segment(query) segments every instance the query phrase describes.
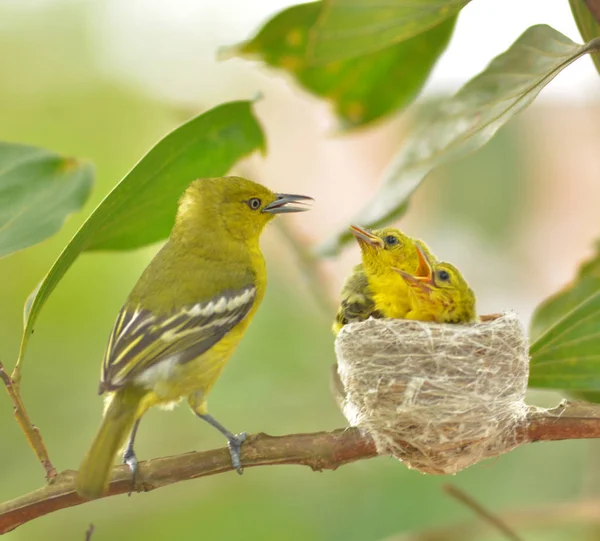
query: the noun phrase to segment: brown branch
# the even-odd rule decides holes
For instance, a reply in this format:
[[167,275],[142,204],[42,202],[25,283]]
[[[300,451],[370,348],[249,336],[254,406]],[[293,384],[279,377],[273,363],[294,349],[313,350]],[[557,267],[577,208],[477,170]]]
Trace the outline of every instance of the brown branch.
[[51,462],[45,445],[39,430],[31,421],[23,404],[18,387],[14,380],[9,376],[0,361],[0,377],[3,381],[13,405],[14,413],[15,418],[27,440],[43,467],[46,473],[46,480],[51,481],[56,477],[57,473]]
[[486,522],[503,534],[508,539],[512,541],[523,541],[521,537],[516,534],[506,523],[503,519],[487,510],[473,498],[465,492],[451,484],[447,484],[442,487],[444,491],[472,510],[476,515],[480,517]]
[[[328,469],[332,470],[357,460],[375,457],[378,453],[371,439],[362,437],[357,429],[340,429],[329,433],[323,432],[308,434],[298,434],[276,437],[260,434],[249,437],[242,447],[241,459],[244,467],[267,465],[295,464],[308,466],[316,471]],[[192,452],[176,456],[153,459],[140,463],[140,483],[136,491],[149,491],[181,481],[232,471],[229,451],[224,448],[205,452]],[[65,508],[86,503],[76,494],[74,486],[76,471],[67,470],[60,473],[53,483],[26,495],[0,505],[0,535],[40,516]],[[107,497],[132,492],[131,475],[127,466],[114,467]]]
[[[377,456],[375,444],[369,436],[362,435],[356,427],[326,432],[303,434],[295,434],[277,437],[260,434],[249,437],[242,447],[242,462],[245,467],[268,465],[293,464],[309,466],[314,470],[335,469],[348,463]],[[563,403],[557,408],[530,413],[526,423],[518,432],[517,437],[520,444],[542,441],[553,441],[571,439],[600,438],[600,405],[580,403]],[[171,457],[158,458],[140,463],[140,483],[134,490],[147,491],[182,481],[232,471],[229,451],[224,448],[205,452],[193,452]],[[54,482],[26,495],[0,505],[0,534],[5,533],[29,521],[52,512],[85,503],[75,492],[75,470],[66,470],[58,475]],[[113,470],[107,497],[132,491],[130,471],[127,466],[118,466]]]
[[600,404],[595,404],[584,402],[572,402],[564,401],[555,408],[547,410],[543,409],[538,412],[532,411],[527,415],[527,423],[517,430],[517,442],[522,443],[532,443],[540,441],[554,441],[574,439],[587,439],[600,438]]

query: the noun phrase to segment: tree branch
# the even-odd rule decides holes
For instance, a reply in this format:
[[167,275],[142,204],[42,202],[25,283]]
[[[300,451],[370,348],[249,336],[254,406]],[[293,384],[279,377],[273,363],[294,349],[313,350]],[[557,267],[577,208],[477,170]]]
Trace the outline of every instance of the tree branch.
[[[370,438],[362,437],[357,429],[341,429],[328,433],[296,434],[278,437],[259,434],[249,437],[242,447],[241,459],[244,467],[289,464],[305,465],[316,471],[328,469],[333,470],[348,463],[377,456],[375,445]],[[152,490],[181,481],[232,471],[231,458],[227,448],[202,452],[194,452],[140,462],[139,485],[134,489],[140,492]],[[0,535],[36,518],[61,509],[79,505],[86,502],[75,493],[75,471],[67,470],[59,473],[54,482],[26,495],[0,505]],[[119,466],[113,469],[109,490],[105,497],[131,492],[131,474],[128,466]]]
[[46,480],[50,482],[55,478],[57,474],[56,470],[51,462],[45,445],[38,428],[31,422],[21,398],[19,390],[12,377],[7,374],[2,363],[0,361],[0,377],[3,381],[13,405],[14,413],[15,418],[27,440],[43,467],[46,473]]
[[[361,434],[357,427],[332,431],[276,437],[260,434],[249,437],[242,447],[242,464],[246,467],[270,465],[293,464],[308,466],[317,471],[328,469],[334,470],[341,466],[358,460],[369,459],[377,456],[376,446],[369,436]],[[136,491],[148,491],[182,481],[231,471],[232,467],[228,448],[202,452],[192,452],[176,456],[153,459],[140,463],[139,484],[134,489],[131,485],[131,476],[128,466],[118,466],[113,469],[109,490],[105,497]],[[600,405],[566,402],[551,410],[533,411],[517,434],[517,441],[521,444],[543,441],[553,441],[571,439],[600,438]],[[34,519],[55,511],[85,503],[75,492],[75,471],[67,470],[60,473],[53,482],[31,493],[0,505],[0,535]]]

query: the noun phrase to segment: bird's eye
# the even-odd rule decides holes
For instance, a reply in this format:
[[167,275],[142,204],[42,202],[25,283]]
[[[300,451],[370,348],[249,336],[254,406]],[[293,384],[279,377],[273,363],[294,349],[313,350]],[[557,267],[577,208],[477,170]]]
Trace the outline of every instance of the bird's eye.
[[385,243],[389,246],[393,246],[398,244],[399,242],[398,238],[392,235],[389,235],[384,238]]
[[258,198],[252,198],[247,201],[248,205],[252,210],[256,210],[260,208],[261,204],[261,200]]
[[443,270],[442,270],[438,272],[437,276],[440,281],[450,282],[450,275],[447,271]]

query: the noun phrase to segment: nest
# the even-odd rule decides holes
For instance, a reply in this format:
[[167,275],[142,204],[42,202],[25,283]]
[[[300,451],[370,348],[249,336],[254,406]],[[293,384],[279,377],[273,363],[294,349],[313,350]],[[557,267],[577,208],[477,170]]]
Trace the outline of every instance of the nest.
[[392,455],[413,469],[432,474],[453,474],[488,457],[496,456],[517,446],[516,429],[524,423],[528,409],[524,401],[528,378],[529,355],[527,338],[518,317],[512,313],[506,313],[493,320],[467,325],[438,324],[403,320],[373,319],[345,326],[338,335],[335,346],[341,384],[338,390],[340,405],[350,424],[366,430],[373,438],[380,454]]

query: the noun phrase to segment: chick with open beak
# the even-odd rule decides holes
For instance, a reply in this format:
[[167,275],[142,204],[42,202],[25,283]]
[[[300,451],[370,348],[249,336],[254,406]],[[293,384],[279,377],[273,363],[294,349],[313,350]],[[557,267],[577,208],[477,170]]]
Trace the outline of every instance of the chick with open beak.
[[413,274],[398,267],[393,268],[395,272],[401,276],[408,287],[408,296],[410,307],[405,316],[406,319],[444,323],[469,323],[476,320],[476,300],[475,295],[458,269],[450,263],[433,261],[417,244],[416,249],[418,260],[417,268]]
[[425,244],[406,235],[396,228],[387,228],[370,231],[356,225],[351,225],[350,230],[361,248],[362,263],[356,266],[346,281],[341,293],[341,302],[332,329],[335,335],[345,324],[365,320],[370,317],[403,318],[410,308],[407,283],[392,269],[397,268],[409,273],[415,273],[420,265],[415,246],[419,245],[432,261],[437,261]]

